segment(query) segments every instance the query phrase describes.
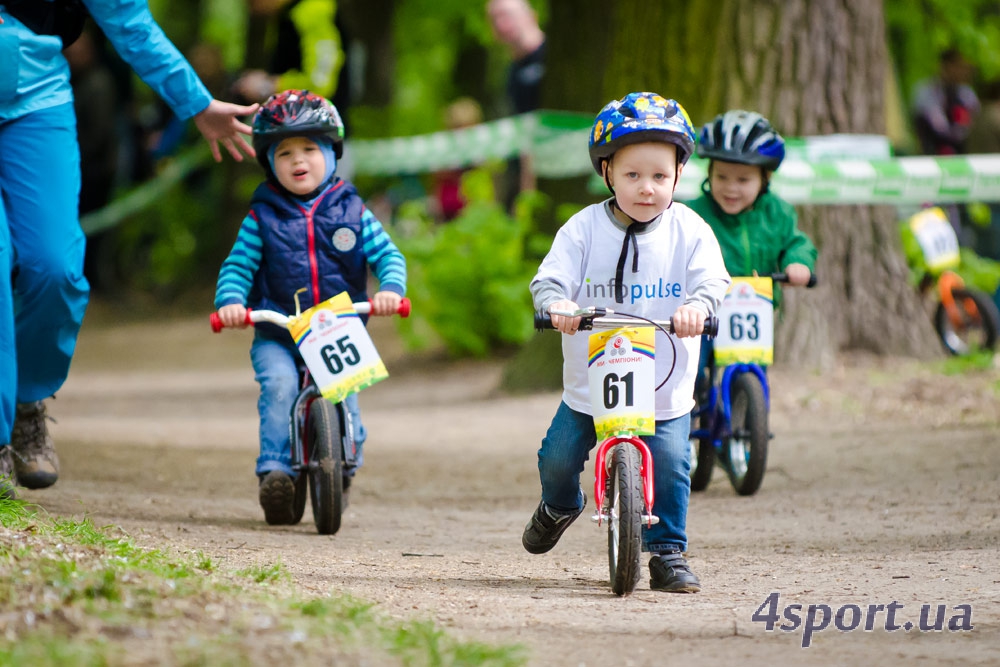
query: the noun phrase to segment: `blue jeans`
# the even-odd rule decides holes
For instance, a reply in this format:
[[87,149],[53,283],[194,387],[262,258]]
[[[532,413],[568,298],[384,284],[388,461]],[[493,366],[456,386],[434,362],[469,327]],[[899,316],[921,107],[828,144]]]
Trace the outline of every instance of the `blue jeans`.
[[[656,421],[656,434],[640,438],[650,447],[654,464],[654,498],[653,513],[660,519],[659,523],[643,528],[644,550],[652,552],[668,551],[677,548],[683,551],[687,549],[686,520],[690,491],[690,448],[689,444],[690,414],[670,420]],[[538,452],[538,465],[542,489],[542,499],[553,511],[567,513],[582,509],[583,498],[580,487],[580,476],[591,451],[597,444],[594,422],[592,416],[573,410],[562,401]]]
[[9,444],[16,402],[31,402],[48,398],[61,387],[67,376],[89,295],[89,286],[83,274],[85,238],[79,226],[78,207],[80,171],[75,112],[71,103],[40,110],[12,120],[0,120],[0,445]]
[[[256,380],[260,386],[258,409],[260,420],[260,453],[256,463],[256,475],[261,476],[273,470],[280,470],[294,478],[296,474],[291,467],[290,425],[291,411],[299,391],[299,369],[304,367],[304,363],[292,340],[280,341],[256,334],[250,352]],[[346,476],[353,476],[363,462],[363,446],[367,433],[361,421],[357,393],[347,396],[343,403],[351,416],[357,455],[356,466],[344,471]]]

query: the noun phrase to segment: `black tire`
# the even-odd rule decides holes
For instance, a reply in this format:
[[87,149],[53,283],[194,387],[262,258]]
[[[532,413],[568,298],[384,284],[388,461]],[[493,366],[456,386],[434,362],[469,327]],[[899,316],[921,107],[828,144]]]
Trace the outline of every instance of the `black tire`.
[[[696,492],[705,490],[711,481],[716,457],[714,447],[711,439],[704,439],[690,438],[691,454],[691,467],[690,472],[691,490]],[[697,417],[692,416],[692,430],[705,424],[708,420],[706,416],[702,415]]]
[[643,488],[640,472],[640,456],[638,450],[632,445],[626,443],[614,446],[611,456],[612,460],[608,483],[608,491],[605,503],[608,509],[608,546],[611,586],[614,593],[619,596],[628,595],[636,588],[640,575],[641,537],[641,519],[644,507]]
[[752,373],[741,373],[734,379],[731,389],[731,423],[732,435],[724,441],[723,448],[726,469],[733,487],[739,495],[753,495],[760,488],[765,472],[769,437],[767,408],[760,379]]
[[335,534],[340,528],[343,509],[343,488],[341,452],[341,429],[336,406],[325,399],[319,398],[310,405],[307,429],[306,447],[309,453],[309,470],[308,475],[312,508],[315,525],[319,534],[328,535]]
[[294,483],[293,513],[291,525],[297,525],[303,519],[308,493],[308,482],[306,472],[301,471]]
[[934,326],[945,349],[950,354],[956,356],[967,354],[975,350],[991,350],[995,348],[1000,327],[1000,315],[994,302],[987,294],[979,290],[965,287],[951,290],[962,321],[958,326],[952,322],[943,304],[938,302],[934,317]]

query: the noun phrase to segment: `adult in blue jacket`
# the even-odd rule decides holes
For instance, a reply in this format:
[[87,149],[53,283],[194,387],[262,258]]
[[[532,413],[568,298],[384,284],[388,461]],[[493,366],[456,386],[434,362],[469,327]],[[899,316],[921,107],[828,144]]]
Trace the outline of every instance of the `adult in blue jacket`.
[[[15,0],[0,0],[0,495],[13,496],[15,483],[34,489],[50,486],[58,479],[58,460],[46,426],[44,401],[60,388],[67,375],[88,299],[89,287],[82,273],[85,238],[79,225],[80,161],[68,63],[62,54],[63,44],[60,36],[35,33],[10,13]],[[252,132],[238,117],[254,113],[258,105],[240,106],[214,100],[188,63],[155,22],[145,0],[82,0],[85,7],[121,56],[144,81],[164,99],[180,119],[192,119],[210,145],[215,160],[221,160],[220,142],[237,161],[255,152],[241,135]]]

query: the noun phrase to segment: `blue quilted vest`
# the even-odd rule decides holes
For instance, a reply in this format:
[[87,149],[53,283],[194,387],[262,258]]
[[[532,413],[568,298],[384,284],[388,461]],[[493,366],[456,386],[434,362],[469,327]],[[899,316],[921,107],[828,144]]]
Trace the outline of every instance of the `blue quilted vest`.
[[354,302],[367,300],[367,263],[362,247],[362,216],[364,205],[354,186],[337,177],[307,210],[300,202],[282,193],[266,182],[257,187],[251,202],[250,213],[257,221],[262,242],[262,258],[247,303],[249,308],[274,310],[287,314],[296,313],[295,293],[303,288],[298,297],[300,306],[303,311],[346,290]]

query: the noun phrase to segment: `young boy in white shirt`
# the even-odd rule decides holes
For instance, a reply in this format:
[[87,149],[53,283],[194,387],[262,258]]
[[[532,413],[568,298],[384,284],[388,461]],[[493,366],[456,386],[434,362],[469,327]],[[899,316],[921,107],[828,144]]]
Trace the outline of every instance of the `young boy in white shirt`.
[[[672,362],[676,368],[656,394],[656,435],[642,437],[653,454],[655,524],[644,528],[644,549],[654,554],[649,563],[652,589],[676,592],[698,592],[701,586],[682,553],[687,549],[686,519],[690,487],[690,414],[702,332],[706,318],[715,312],[730,282],[718,243],[708,225],[686,206],[673,202],[673,194],[684,165],[694,150],[695,132],[681,104],[653,93],[632,93],[605,106],[596,118],[588,149],[595,169],[604,179],[613,197],[576,213],[560,230],[530,286],[536,310],[574,311],[587,306],[606,307],[652,319],[672,319],[677,342],[675,361],[668,354],[656,355],[657,379],[666,376]],[[552,549],[568,526],[583,512],[586,501],[579,479],[588,455],[597,442],[588,389],[587,336],[575,336],[581,318],[551,314],[552,325],[563,333],[563,399],[537,454],[543,497],[523,533],[522,544],[529,553],[540,554]]]

